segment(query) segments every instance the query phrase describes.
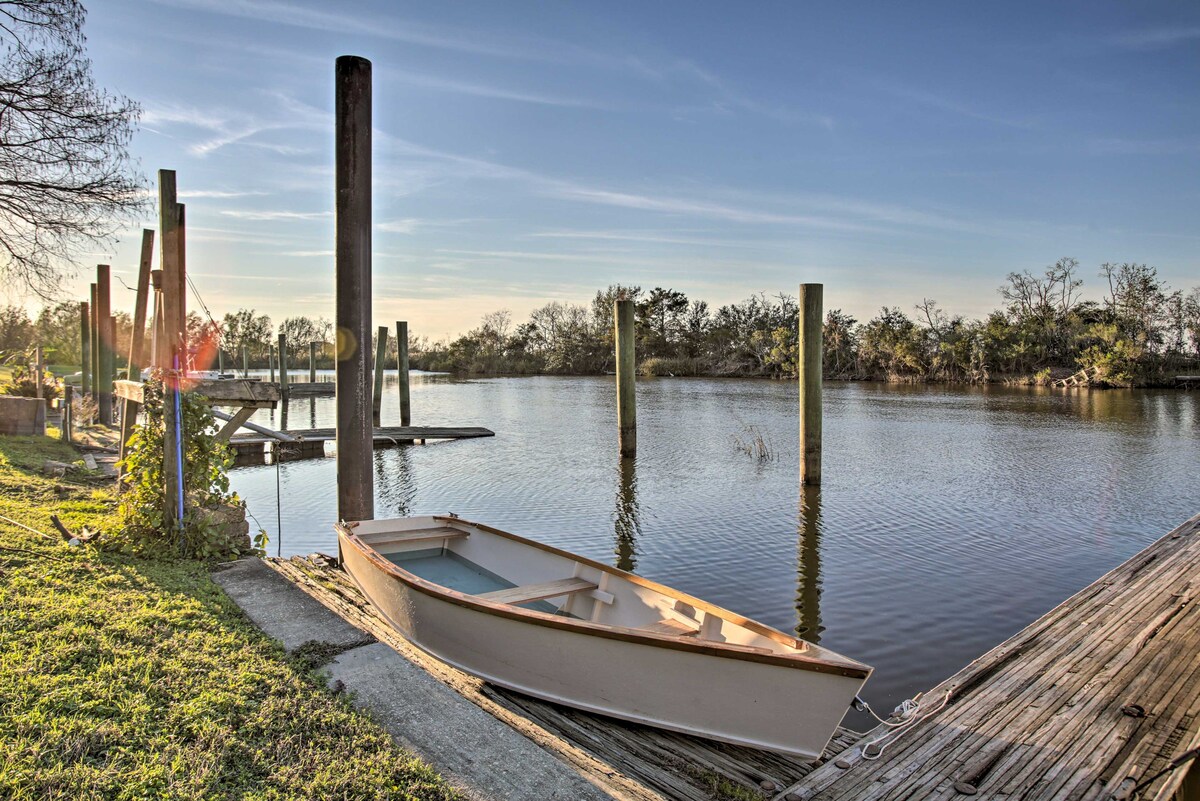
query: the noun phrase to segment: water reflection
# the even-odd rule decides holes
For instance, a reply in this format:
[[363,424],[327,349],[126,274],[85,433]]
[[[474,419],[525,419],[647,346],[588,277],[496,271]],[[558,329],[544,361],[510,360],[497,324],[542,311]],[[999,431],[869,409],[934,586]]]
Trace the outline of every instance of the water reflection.
[[636,566],[636,543],[641,534],[637,493],[636,458],[619,458],[619,478],[614,515],[614,521],[616,568],[632,572]]
[[798,585],[796,599],[798,622],[795,630],[800,637],[815,644],[819,644],[823,628],[820,615],[821,575],[820,543],[822,530],[820,486],[801,486],[798,531]]
[[316,397],[310,397],[309,403],[310,407],[310,423],[309,425],[310,429],[317,429],[317,401]]
[[402,446],[391,449],[374,451],[374,460],[376,480],[377,517],[401,517],[409,515],[412,502],[416,493],[412,462],[411,450],[415,446]]

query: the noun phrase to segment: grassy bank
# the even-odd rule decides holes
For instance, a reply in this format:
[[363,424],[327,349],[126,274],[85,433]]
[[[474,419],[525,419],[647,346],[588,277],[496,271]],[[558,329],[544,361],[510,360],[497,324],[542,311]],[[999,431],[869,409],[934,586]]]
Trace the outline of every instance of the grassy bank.
[[[328,692],[312,662],[289,656],[249,624],[238,609],[210,579],[208,565],[191,561],[153,562],[68,545],[0,521],[0,797],[15,799],[387,798],[450,799],[456,794],[429,768],[398,748],[376,724]],[[108,488],[98,489],[83,475],[54,480],[39,473],[45,458],[72,463],[78,456],[69,447],[46,438],[0,437],[0,514],[49,534],[49,515],[55,512],[72,531],[112,524],[113,500]]]

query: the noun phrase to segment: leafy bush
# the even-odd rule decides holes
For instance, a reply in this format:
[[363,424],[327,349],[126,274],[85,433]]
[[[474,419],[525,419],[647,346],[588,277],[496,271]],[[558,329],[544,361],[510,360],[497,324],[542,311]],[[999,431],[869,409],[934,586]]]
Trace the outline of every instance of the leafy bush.
[[127,447],[119,512],[124,527],[112,539],[123,549],[139,555],[160,556],[176,554],[200,559],[237,557],[242,550],[215,522],[212,510],[241,501],[229,489],[227,470],[233,461],[232,452],[214,433],[214,418],[205,399],[189,393],[180,393],[183,440],[183,482],[187,492],[184,517],[179,531],[173,531],[166,515],[167,505],[177,500],[165,498],[163,388],[161,372],[156,372],[152,379],[144,383],[143,411],[146,420],[136,427]]

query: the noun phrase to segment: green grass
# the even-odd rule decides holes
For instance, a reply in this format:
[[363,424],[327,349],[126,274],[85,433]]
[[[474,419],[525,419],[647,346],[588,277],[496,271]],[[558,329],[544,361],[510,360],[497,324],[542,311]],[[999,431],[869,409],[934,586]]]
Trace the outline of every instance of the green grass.
[[[312,654],[290,657],[253,627],[209,576],[209,566],[193,561],[154,562],[63,544],[0,521],[0,797],[7,799],[372,799],[450,799],[458,796],[430,768],[397,747],[378,725],[326,690]],[[36,472],[46,458],[72,463],[77,456],[69,446],[46,438],[0,436],[0,514],[50,534],[49,514],[56,512],[73,531],[115,525],[113,498],[108,490],[95,490],[79,479],[51,479]]]

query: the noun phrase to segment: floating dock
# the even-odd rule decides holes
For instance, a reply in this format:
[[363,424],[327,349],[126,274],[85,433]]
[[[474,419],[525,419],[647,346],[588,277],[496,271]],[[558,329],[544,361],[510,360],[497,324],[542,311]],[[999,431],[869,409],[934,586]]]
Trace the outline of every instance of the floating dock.
[[[235,433],[229,440],[230,445],[234,448],[238,459],[260,458],[272,447],[276,448],[281,460],[319,457],[324,455],[325,443],[337,440],[335,428],[298,429],[281,431],[285,442],[279,437],[256,433]],[[479,427],[442,427],[399,426],[395,427],[378,427],[374,429],[374,445],[376,449],[436,440],[448,440],[488,437],[496,436],[490,429]]]

